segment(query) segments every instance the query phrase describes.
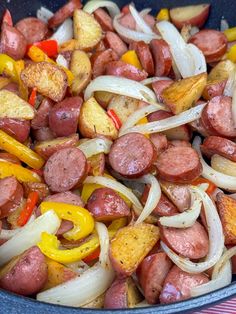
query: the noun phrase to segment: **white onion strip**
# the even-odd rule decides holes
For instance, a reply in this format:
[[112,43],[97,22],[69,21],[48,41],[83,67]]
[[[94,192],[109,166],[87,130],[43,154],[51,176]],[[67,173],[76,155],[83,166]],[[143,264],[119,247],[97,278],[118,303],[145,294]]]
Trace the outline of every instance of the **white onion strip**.
[[104,269],[99,262],[78,277],[64,283],[55,287],[40,293],[36,297],[38,301],[41,301],[60,305],[64,305],[78,307],[82,306],[88,303],[105,292],[110,286],[115,276],[113,269]]
[[130,12],[136,23],[139,28],[143,33],[148,34],[154,34],[152,30],[149,26],[145,21],[138,11],[136,9],[134,6],[135,5],[130,4],[129,7]]
[[164,80],[170,80],[170,81],[172,80],[168,77],[151,77],[146,79],[142,80],[144,81],[139,82],[144,85],[148,85],[153,83],[157,81]]
[[65,68],[69,68],[68,62],[67,61],[63,55],[61,54],[59,54],[56,59],[56,63],[60,66],[64,67]]
[[[234,93],[235,81],[235,72],[234,67],[232,71],[231,69],[231,73],[230,73],[225,86],[223,94],[225,96],[232,97]],[[235,106],[232,105],[232,110],[235,111]]]
[[96,222],[95,225],[96,230],[99,238],[100,246],[100,252],[99,259],[100,263],[103,268],[107,268],[111,267],[109,257],[109,236],[107,228],[104,224],[100,222]]
[[209,180],[219,187],[227,190],[236,191],[236,177],[226,175],[217,171],[216,171],[205,162],[201,153],[200,148],[201,141],[200,137],[195,137],[193,143],[193,148],[198,152],[203,169],[202,174],[203,177]]
[[84,5],[83,10],[88,13],[91,14],[97,9],[101,7],[105,7],[108,11],[111,17],[113,18],[117,15],[120,14],[120,10],[116,3],[111,1],[97,0],[93,0],[88,2]]
[[97,154],[102,153],[108,154],[110,150],[111,144],[112,146],[112,141],[106,139],[94,138],[96,139],[91,139],[77,146],[85,155],[87,159],[88,158],[92,156]]
[[31,223],[23,228],[14,236],[9,240],[0,246],[0,266],[6,263],[14,257],[22,253],[29,248],[35,245],[40,241],[42,232],[46,232],[52,234],[56,233],[60,225],[61,221],[58,217],[55,212],[51,210],[42,215],[36,219]]
[[140,182],[151,185],[150,186],[150,188],[148,196],[146,203],[142,212],[138,218],[136,222],[136,224],[143,222],[146,218],[150,215],[157,205],[160,199],[161,195],[161,189],[159,184],[157,180],[153,175],[149,174],[150,175],[146,175],[135,181]]
[[199,216],[201,209],[202,201],[200,197],[195,192],[191,191],[192,201],[192,205],[190,209],[185,211],[182,213],[175,215],[167,217],[161,217],[158,221],[164,226],[169,227],[180,228],[184,228],[191,227],[196,221]]
[[162,248],[172,261],[180,268],[184,271],[191,273],[198,273],[203,272],[215,265],[219,260],[223,252],[224,246],[224,238],[222,226],[217,210],[213,202],[209,196],[203,191],[197,187],[192,186],[191,189],[197,193],[201,197],[204,206],[207,224],[208,228],[209,242],[209,252],[205,260],[205,261],[197,263],[193,262],[188,259],[179,256],[170,249],[167,245],[162,242],[161,243]]
[[105,76],[100,76],[90,82],[85,91],[84,96],[85,100],[88,100],[92,96],[94,92],[99,91],[104,91],[113,93],[126,96],[140,100],[146,102],[156,102],[156,95],[152,90],[140,83],[126,78],[107,75]]
[[125,27],[119,23],[119,20],[121,16],[122,18],[122,14],[118,14],[114,19],[113,22],[113,26],[117,33],[122,36],[125,41],[130,42],[130,40],[133,41],[143,41],[147,43],[151,43],[149,42],[153,39],[158,39],[161,37],[156,34],[152,33],[148,34],[144,33],[129,29],[130,28]]
[[112,179],[100,176],[88,176],[84,182],[89,184],[92,183],[99,184],[106,187],[110,188],[120,193],[129,199],[132,203],[137,211],[137,212],[139,216],[143,209],[143,207],[138,199],[134,194],[132,191],[122,184]]
[[213,278],[217,277],[217,276],[222,270],[224,266],[227,262],[228,261],[235,255],[236,255],[236,246],[233,247],[227,250],[226,251],[221,258],[217,264],[215,266],[212,275]]
[[47,23],[50,18],[55,14],[46,8],[45,7],[41,7],[41,8],[37,10],[36,14],[37,18],[46,23]]
[[197,75],[201,73],[207,72],[207,69],[205,57],[201,50],[196,47],[196,46],[192,44],[188,44],[187,47],[188,52],[189,52],[192,57],[194,61],[194,71],[193,75]]
[[55,40],[59,43],[57,44],[61,44],[67,41],[72,39],[73,37],[73,24],[71,19],[69,18],[68,18],[60,25],[56,31],[50,38]]
[[135,126],[127,129],[122,132],[119,133],[119,136],[126,134],[126,133],[135,132],[146,134],[148,134],[160,132],[174,128],[180,126],[198,119],[201,115],[201,113],[205,105],[206,104],[202,104],[198,106],[197,106],[172,117],[168,118],[158,121],[152,122],[142,125]]

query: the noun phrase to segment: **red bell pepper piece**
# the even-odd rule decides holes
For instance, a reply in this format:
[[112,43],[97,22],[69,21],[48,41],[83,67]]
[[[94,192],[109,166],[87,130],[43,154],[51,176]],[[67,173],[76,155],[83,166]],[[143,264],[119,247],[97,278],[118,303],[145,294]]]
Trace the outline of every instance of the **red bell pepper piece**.
[[117,115],[113,109],[109,109],[107,112],[107,114],[112,120],[115,126],[119,131],[120,127],[121,129],[122,123]]
[[37,94],[37,89],[35,88],[34,87],[30,95],[28,102],[32,107],[34,107],[36,102]]
[[82,260],[86,263],[89,263],[98,258],[99,258],[100,252],[100,247],[98,247],[98,248],[93,251],[95,252],[93,252],[89,255]]
[[39,41],[41,42],[36,42],[32,44],[27,46],[27,51],[33,46],[35,46],[39,48],[49,57],[55,57],[58,53],[58,44],[56,40],[52,40],[48,39],[50,40]]
[[10,26],[13,26],[13,22],[11,14],[9,10],[7,9],[6,9],[3,16],[2,23],[6,23]]
[[26,204],[22,211],[21,212],[17,221],[17,223],[19,226],[23,226],[27,223],[29,219],[32,214],[33,210],[37,203],[39,199],[39,195],[38,192],[34,191],[32,192],[30,192],[27,199]]
[[203,183],[207,183],[209,185],[207,191],[206,189],[206,193],[210,195],[211,194],[212,194],[217,187],[216,186],[216,185],[207,179],[200,177],[196,179],[192,182],[192,185],[198,185]]

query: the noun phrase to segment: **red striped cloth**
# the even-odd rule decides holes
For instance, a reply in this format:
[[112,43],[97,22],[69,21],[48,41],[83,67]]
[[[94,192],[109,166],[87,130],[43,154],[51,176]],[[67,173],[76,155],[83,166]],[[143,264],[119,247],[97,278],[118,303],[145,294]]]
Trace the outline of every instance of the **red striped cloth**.
[[232,298],[234,299],[229,300],[210,308],[202,310],[201,311],[192,313],[193,314],[236,314],[236,298]]

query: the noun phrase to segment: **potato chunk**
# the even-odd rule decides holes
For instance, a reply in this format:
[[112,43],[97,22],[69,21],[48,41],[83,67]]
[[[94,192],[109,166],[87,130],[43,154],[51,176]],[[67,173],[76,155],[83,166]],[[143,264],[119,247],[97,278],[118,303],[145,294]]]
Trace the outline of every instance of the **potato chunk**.
[[162,96],[164,103],[168,105],[168,106],[174,114],[178,114],[191,108],[201,96],[207,82],[207,73],[202,73],[192,77],[190,77],[180,80],[173,83],[163,91]]
[[61,101],[64,98],[68,84],[67,79],[66,73],[56,65],[50,63],[44,62],[34,63],[30,64],[23,70],[21,74],[21,78],[24,83],[27,87],[32,88],[36,87],[38,92],[47,97],[57,102]]

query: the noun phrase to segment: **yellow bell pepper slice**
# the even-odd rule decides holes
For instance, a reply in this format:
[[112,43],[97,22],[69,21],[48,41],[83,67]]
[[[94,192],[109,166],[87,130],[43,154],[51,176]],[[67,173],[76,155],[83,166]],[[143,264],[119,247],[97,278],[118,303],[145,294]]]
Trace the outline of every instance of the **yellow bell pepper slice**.
[[236,27],[231,28],[227,29],[224,31],[224,33],[226,36],[228,41],[231,42],[235,41],[236,39]]
[[15,60],[8,56],[9,55],[4,54],[0,54],[0,73],[1,75],[4,74],[9,77],[15,82],[19,81],[18,80],[17,74],[15,68]]
[[34,172],[17,164],[15,164],[5,161],[0,161],[0,179],[11,176],[15,176],[18,181],[23,182],[41,182],[41,178]]
[[17,75],[19,87],[20,97],[26,101],[28,101],[28,89],[21,79],[21,72],[24,70],[25,66],[24,60],[20,60],[15,62],[15,68]]
[[141,70],[142,70],[142,67],[138,57],[135,51],[134,50],[130,50],[128,51],[121,56],[121,60],[127,63],[132,65]]
[[4,131],[0,130],[0,147],[9,153],[13,154],[14,155],[29,166],[34,169],[41,169],[44,164],[44,159],[32,150],[4,132]]
[[[43,232],[41,236],[41,241],[37,244],[42,253],[46,256],[58,262],[65,264],[76,262],[81,260],[88,256],[93,252],[99,247],[99,239],[97,235],[93,234],[88,241],[73,249],[61,250],[59,249],[60,243],[56,236]],[[116,220],[108,227],[109,237],[112,238],[115,234],[121,227],[125,226],[127,221],[126,218],[121,218]]]
[[166,8],[162,8],[157,15],[156,18],[158,21],[169,21],[170,19],[169,10]]
[[233,45],[229,50],[227,54],[227,59],[228,59],[234,63],[236,63],[236,45]]
[[3,88],[11,82],[10,79],[9,79],[5,77],[0,77],[0,89],[2,89]]
[[72,83],[74,79],[74,76],[72,72],[68,69],[66,67],[60,66],[53,60],[48,57],[46,53],[45,53],[39,48],[35,46],[31,46],[28,52],[28,56],[30,57],[32,61],[37,62],[46,62],[51,63],[56,65],[60,68],[66,73],[68,81],[68,82],[69,87]]
[[[145,117],[141,119],[135,124],[138,125],[143,125],[148,123],[148,121],[147,117]],[[149,134],[145,134],[144,133],[145,137],[150,138],[150,135]]]
[[70,241],[75,241],[83,238],[91,234],[94,228],[94,220],[92,216],[89,211],[79,206],[69,204],[53,202],[42,202],[40,205],[41,213],[43,214],[50,210],[54,210],[60,219],[70,220],[74,225],[73,229],[63,234],[63,237]]

